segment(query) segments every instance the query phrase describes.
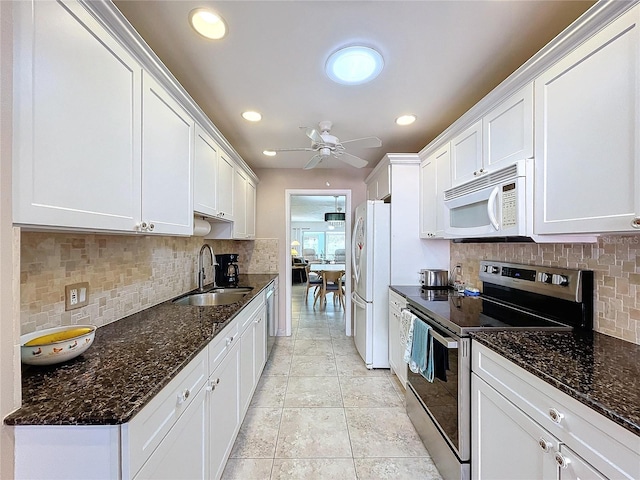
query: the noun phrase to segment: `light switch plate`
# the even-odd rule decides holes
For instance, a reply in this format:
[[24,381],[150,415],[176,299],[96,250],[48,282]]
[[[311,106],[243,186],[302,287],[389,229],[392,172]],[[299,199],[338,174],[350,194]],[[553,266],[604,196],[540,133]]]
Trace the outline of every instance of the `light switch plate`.
[[72,284],[65,286],[65,311],[76,309],[88,305],[89,293],[89,282],[82,282],[80,283]]

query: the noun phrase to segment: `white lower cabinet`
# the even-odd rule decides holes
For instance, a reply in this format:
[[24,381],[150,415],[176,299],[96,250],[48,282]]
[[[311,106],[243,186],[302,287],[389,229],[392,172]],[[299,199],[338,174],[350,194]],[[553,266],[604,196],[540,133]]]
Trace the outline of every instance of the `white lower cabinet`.
[[389,290],[389,362],[391,370],[395,373],[403,387],[406,388],[407,376],[407,365],[404,361],[404,355],[405,347],[402,342],[401,329],[401,310],[406,307],[406,299],[392,290]]
[[489,480],[506,479],[634,479],[640,478],[640,438],[612,421],[477,342],[472,342],[472,478]]
[[195,479],[209,478],[208,450],[207,452],[209,430],[208,425],[207,391],[204,386],[198,392],[177,423],[170,431],[140,470],[135,476],[135,480],[151,479],[156,480]]
[[78,480],[111,478],[120,479],[220,479],[243,419],[266,361],[266,329],[264,292],[250,301],[223,330],[126,424],[85,426],[13,426],[15,441],[15,470],[17,479],[51,479]]
[[240,345],[240,341],[235,341],[224,359],[212,374],[210,378],[209,418],[210,438],[210,444],[208,449],[210,454],[210,479],[220,479],[241,423],[239,395]]

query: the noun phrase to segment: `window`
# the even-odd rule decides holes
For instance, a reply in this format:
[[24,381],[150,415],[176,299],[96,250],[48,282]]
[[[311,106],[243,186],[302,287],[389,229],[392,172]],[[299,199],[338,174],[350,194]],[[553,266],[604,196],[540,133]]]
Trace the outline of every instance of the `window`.
[[318,260],[326,260],[330,261],[335,260],[335,250],[345,249],[345,232],[302,232],[302,249],[314,249]]

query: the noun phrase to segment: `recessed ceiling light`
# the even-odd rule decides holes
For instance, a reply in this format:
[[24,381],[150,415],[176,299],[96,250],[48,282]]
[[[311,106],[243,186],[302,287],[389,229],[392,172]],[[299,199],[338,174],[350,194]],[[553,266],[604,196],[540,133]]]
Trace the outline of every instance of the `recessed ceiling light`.
[[258,112],[254,111],[246,111],[242,113],[242,117],[246,120],[252,122],[257,122],[261,120],[262,119],[262,115]]
[[383,69],[384,63],[383,59],[380,53],[371,48],[362,46],[351,46],[340,49],[329,56],[325,67],[327,75],[334,81],[341,84],[350,85],[357,85],[365,83],[377,77]]
[[226,36],[227,32],[227,24],[221,16],[209,9],[205,8],[196,8],[190,12],[189,17],[190,23],[197,33],[209,39],[218,40]]
[[395,121],[397,125],[404,126],[409,125],[415,122],[417,117],[414,115],[409,114],[411,115],[403,115],[397,118]]
[[263,153],[266,156],[272,156],[270,157],[276,156],[276,152],[271,150],[264,150]]

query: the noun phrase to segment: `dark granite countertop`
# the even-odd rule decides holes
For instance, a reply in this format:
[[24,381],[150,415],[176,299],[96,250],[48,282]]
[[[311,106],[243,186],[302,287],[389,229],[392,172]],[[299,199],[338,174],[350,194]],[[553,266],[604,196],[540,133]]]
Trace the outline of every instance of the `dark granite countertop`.
[[638,345],[595,332],[591,335],[580,335],[568,332],[492,331],[471,333],[472,339],[490,348],[524,369],[598,412],[640,437],[640,345]]
[[4,419],[7,425],[112,425],[126,423],[138,412],[232,320],[238,312],[270,283],[278,275],[270,274],[239,275],[240,285],[254,287],[240,302],[229,305],[212,307],[182,306],[173,304],[170,300],[97,329],[94,344],[85,352],[69,362],[50,366],[23,366],[22,379],[22,407]]

